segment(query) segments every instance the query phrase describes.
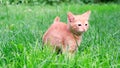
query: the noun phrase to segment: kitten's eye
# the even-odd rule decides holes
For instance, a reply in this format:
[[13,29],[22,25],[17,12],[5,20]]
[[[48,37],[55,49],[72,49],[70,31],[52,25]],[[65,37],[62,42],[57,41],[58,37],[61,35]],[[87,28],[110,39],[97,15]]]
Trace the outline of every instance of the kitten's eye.
[[78,24],[78,26],[81,26],[81,24]]
[[87,24],[84,25],[87,26]]

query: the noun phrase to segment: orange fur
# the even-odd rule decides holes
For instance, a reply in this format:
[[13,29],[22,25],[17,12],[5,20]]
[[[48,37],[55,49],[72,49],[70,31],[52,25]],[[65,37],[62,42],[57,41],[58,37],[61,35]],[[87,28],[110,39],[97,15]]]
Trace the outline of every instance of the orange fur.
[[66,52],[68,52],[72,54],[77,50],[78,46],[80,43],[82,39],[82,35],[86,30],[87,32],[88,26],[89,28],[88,21],[90,13],[90,11],[88,11],[83,14],[81,15],[75,15],[70,12],[68,12],[68,24],[66,24],[62,22],[60,22],[60,18],[58,17],[55,18],[54,22],[46,32],[43,37],[43,41],[46,45],[46,43],[50,43],[51,45],[52,46],[57,48],[55,49],[60,49],[63,53]]

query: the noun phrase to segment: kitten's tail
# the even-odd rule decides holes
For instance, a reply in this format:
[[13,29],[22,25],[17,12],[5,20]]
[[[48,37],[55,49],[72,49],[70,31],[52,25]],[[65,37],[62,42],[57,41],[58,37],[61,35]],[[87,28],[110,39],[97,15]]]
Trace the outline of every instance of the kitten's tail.
[[57,16],[54,20],[54,23],[60,22],[60,17]]

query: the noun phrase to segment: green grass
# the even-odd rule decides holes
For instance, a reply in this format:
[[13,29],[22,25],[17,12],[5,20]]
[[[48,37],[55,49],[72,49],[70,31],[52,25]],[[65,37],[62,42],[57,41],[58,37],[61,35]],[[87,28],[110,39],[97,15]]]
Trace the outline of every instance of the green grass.
[[[26,6],[22,5],[14,6],[9,5],[7,6],[0,6],[0,68],[50,68],[120,68],[120,5],[111,4],[105,5],[107,4],[99,5],[78,5],[72,4],[74,5],[70,5],[50,6]],[[48,47],[42,50],[42,37],[44,33],[53,21],[56,16],[60,16],[61,17],[61,21],[67,22],[67,12],[70,11],[74,13],[75,14],[81,14],[87,10],[91,10],[92,12],[90,18],[90,27],[88,31],[84,34],[82,42],[78,52],[76,54],[74,60],[66,60],[63,55],[59,55],[59,56],[53,53],[52,54]]]

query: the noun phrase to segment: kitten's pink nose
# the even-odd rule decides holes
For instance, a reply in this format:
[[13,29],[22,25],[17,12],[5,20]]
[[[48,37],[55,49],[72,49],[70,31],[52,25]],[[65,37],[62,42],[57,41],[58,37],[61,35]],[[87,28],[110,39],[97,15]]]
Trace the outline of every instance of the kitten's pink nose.
[[84,27],[83,29],[83,33],[85,31]]
[[86,31],[85,28],[81,28],[80,30],[81,32],[85,32]]

